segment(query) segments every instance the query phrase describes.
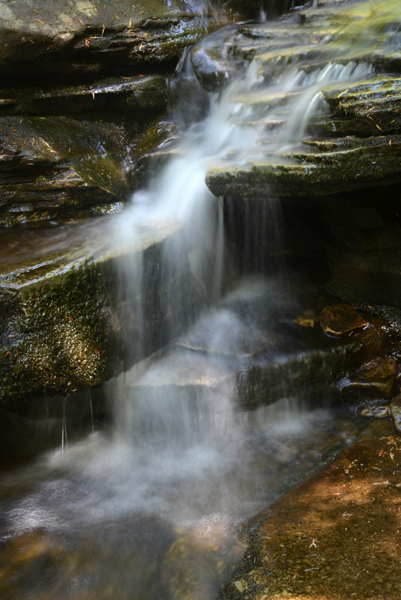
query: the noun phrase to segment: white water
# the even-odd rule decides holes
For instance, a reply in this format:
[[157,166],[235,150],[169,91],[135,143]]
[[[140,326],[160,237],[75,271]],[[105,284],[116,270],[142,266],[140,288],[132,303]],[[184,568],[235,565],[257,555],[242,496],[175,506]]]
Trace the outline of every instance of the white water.
[[[239,415],[233,404],[233,370],[239,357],[273,341],[269,335],[287,310],[296,310],[296,301],[282,296],[282,288],[273,281],[246,281],[219,305],[228,259],[225,255],[222,203],[211,194],[205,184],[206,171],[217,162],[228,160],[244,165],[250,158],[298,144],[305,132],[309,118],[323,107],[319,87],[362,74],[361,67],[332,65],[306,76],[304,72],[291,70],[269,86],[260,81],[257,60],[219,95],[209,96],[209,116],[183,133],[176,148],[178,157],[170,161],[149,188],[134,195],[132,205],[117,222],[119,239],[131,238],[145,224],[163,220],[178,220],[184,231],[186,245],[167,246],[168,260],[175,261],[175,252],[187,252],[194,276],[202,282],[215,308],[198,323],[181,343],[192,349],[173,352],[152,364],[137,378],[138,371],[124,375],[110,391],[116,402],[116,426],[111,434],[94,433],[81,443],[68,445],[64,419],[61,450],[48,453],[31,466],[9,477],[3,484],[3,538],[13,549],[14,537],[28,533],[48,547],[54,567],[16,576],[21,598],[81,597],[88,592],[99,598],[176,598],[174,584],[183,562],[193,580],[192,599],[214,598],[221,583],[217,565],[224,559],[228,565],[240,556],[240,547],[228,552],[239,522],[275,498],[287,484],[294,483],[294,473],[304,474],[319,460],[322,450],[316,451],[316,438],[328,438],[332,433],[331,415],[323,411],[309,412],[284,389],[282,402],[252,415]],[[261,109],[241,100],[242,93],[274,96],[291,91],[299,96],[285,106],[291,116],[280,135],[270,139],[256,119],[275,118],[277,108],[268,103]],[[142,267],[140,256],[136,263],[121,266],[122,283],[139,297]],[[165,560],[178,537],[186,549],[185,560]],[[203,568],[201,578],[196,570],[193,563]],[[4,599],[12,597],[5,586]],[[348,433],[337,436],[346,442]]]

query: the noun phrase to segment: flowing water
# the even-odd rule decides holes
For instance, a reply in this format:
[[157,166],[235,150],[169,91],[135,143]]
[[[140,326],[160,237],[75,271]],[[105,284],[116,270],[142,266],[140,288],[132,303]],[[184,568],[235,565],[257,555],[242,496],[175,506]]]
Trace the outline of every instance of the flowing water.
[[[184,232],[183,241],[165,246],[167,262],[187,252],[192,271],[206,290],[212,309],[164,354],[145,361],[107,386],[116,412],[113,427],[105,431],[92,430],[83,441],[70,443],[65,418],[62,423],[61,448],[48,452],[26,466],[4,474],[0,490],[1,545],[0,550],[0,596],[5,599],[124,598],[212,600],[245,550],[238,533],[243,520],[268,504],[355,437],[358,426],[328,410],[310,410],[308,401],[282,383],[282,399],[275,404],[251,413],[240,412],[233,402],[234,372],[243,359],[261,350],[270,355],[292,344],[282,336],[281,329],[299,309],[296,287],[283,272],[284,266],[278,259],[273,276],[235,280],[236,267],[224,238],[223,207],[205,186],[205,174],[211,165],[227,160],[242,164],[267,152],[274,155],[300,142],[312,114],[326,109],[320,91],[323,84],[363,77],[370,69],[362,64],[332,64],[308,73],[290,68],[269,85],[259,79],[257,59],[246,68],[239,64],[237,74],[220,94],[200,92],[188,56],[182,62],[174,85],[187,85],[205,118],[192,123],[187,107],[176,106],[174,116],[187,126],[174,147],[174,156],[147,189],[137,193],[122,218],[113,219],[111,230],[120,241],[134,237],[145,227],[162,220],[179,221]],[[269,231],[280,231],[280,209],[273,199],[270,207],[254,218],[250,214],[244,221],[248,262],[260,260],[268,243],[276,248],[283,242],[279,234],[266,241],[265,220],[270,220]],[[291,115],[279,132],[267,135],[261,121],[277,118],[275,104],[248,103],[247,98],[288,95],[286,110]],[[141,259],[121,266],[121,279],[127,288],[135,287],[135,296],[141,296]],[[204,41],[205,45],[219,41],[224,46],[235,30],[229,28]]]

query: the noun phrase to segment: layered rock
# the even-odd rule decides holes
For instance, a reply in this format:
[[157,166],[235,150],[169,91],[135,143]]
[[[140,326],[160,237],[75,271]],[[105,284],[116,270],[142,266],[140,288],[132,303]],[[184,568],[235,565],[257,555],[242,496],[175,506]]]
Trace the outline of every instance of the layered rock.
[[178,58],[184,48],[198,40],[206,31],[202,17],[207,8],[207,3],[178,2],[174,1],[167,4],[161,0],[153,0],[134,5],[127,0],[109,1],[97,5],[87,0],[63,0],[62,5],[55,1],[26,2],[19,0],[9,3],[4,0],[1,4],[1,20],[0,37],[2,50],[0,57],[0,72],[3,77],[40,76],[47,74],[97,74],[130,68],[143,70],[144,65],[149,64],[157,68]]
[[[259,142],[247,151],[231,152],[210,167],[206,177],[207,184],[215,195],[223,198],[233,241],[239,246],[245,234],[241,231],[242,219],[233,217],[244,206],[244,212],[261,212],[260,205],[278,197],[283,208],[284,224],[287,228],[287,256],[294,261],[327,259],[332,273],[330,289],[341,296],[367,308],[375,305],[396,307],[401,298],[399,280],[401,241],[398,224],[397,190],[401,179],[400,160],[400,70],[398,28],[400,17],[396,2],[381,3],[378,14],[371,3],[341,4],[320,3],[317,7],[294,12],[275,22],[243,25],[227,41],[224,55],[216,43],[193,53],[192,61],[198,78],[208,88],[219,89],[233,78],[224,56],[237,56],[237,71],[246,71],[250,62],[252,76],[246,74],[243,86],[232,87],[230,100],[235,107],[232,123],[246,131],[258,128]],[[393,310],[391,320],[399,319]],[[382,313],[390,316],[386,307]]]

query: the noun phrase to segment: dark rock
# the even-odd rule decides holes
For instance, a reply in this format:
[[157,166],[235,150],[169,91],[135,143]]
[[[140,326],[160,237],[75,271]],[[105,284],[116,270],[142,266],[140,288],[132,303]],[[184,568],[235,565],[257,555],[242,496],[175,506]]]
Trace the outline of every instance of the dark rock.
[[67,117],[0,117],[1,141],[3,153],[0,157],[0,223],[8,226],[23,222],[33,222],[70,216],[102,214],[121,210],[123,203],[128,198],[129,190],[124,167],[125,146],[127,142],[127,134],[121,126],[74,119]]
[[91,85],[82,85],[53,87],[6,88],[0,89],[0,116],[19,115],[33,115],[37,116],[64,115],[72,113],[94,113],[114,112],[125,113],[130,112],[139,113],[165,110],[167,106],[167,87],[166,78],[161,76],[149,76],[145,77],[125,77],[104,79],[100,81],[93,81]]
[[354,374],[344,378],[338,383],[338,387],[341,392],[343,399],[347,402],[355,402],[367,399],[383,399],[390,400],[394,395],[396,384],[397,364],[395,360],[389,357],[385,357],[376,359],[365,365]]
[[354,307],[346,304],[337,304],[325,308],[320,315],[320,321],[324,330],[327,334],[341,337],[344,336],[349,335],[366,327],[368,324],[366,320],[362,318]]
[[[356,332],[354,336],[339,340],[325,336],[320,328],[303,328],[303,342],[304,350],[297,352],[297,344],[293,340],[293,352],[286,356],[277,356],[276,360],[258,358],[256,362],[236,371],[236,387],[239,406],[252,410],[260,406],[272,404],[281,398],[295,395],[307,399],[311,403],[320,405],[324,399],[331,399],[338,402],[340,397],[335,383],[348,372],[359,368],[361,364],[381,354],[388,345],[379,322],[373,327]],[[394,377],[391,381],[383,380],[383,387],[393,385],[395,381]],[[386,364],[386,359],[384,359],[383,370]],[[307,351],[304,346],[311,346]],[[394,366],[396,362],[389,359]]]

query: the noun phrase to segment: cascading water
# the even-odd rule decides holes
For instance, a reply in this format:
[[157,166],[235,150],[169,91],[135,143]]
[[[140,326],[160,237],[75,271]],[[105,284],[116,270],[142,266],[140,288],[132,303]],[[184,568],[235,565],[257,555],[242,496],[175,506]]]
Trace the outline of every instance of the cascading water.
[[[67,433],[64,421],[62,451],[48,452],[29,467],[3,479],[1,513],[6,575],[0,577],[1,598],[127,598],[208,600],[216,596],[231,567],[245,549],[235,539],[238,523],[272,500],[312,468],[322,458],[323,438],[347,441],[351,430],[341,429],[326,411],[307,412],[283,385],[281,402],[250,415],[241,414],[233,404],[234,374],[243,357],[262,350],[267,353],[288,313],[296,311],[296,300],[283,294],[282,282],[272,279],[248,279],[235,286],[223,229],[223,207],[204,184],[208,167],[225,160],[240,164],[265,153],[276,154],[299,142],[313,111],[323,108],[318,86],[363,75],[365,67],[334,65],[308,74],[290,69],[269,85],[259,79],[257,59],[218,94],[209,94],[207,117],[189,126],[173,149],[176,155],[147,189],[136,194],[129,209],[114,224],[119,243],[155,222],[179,222],[183,235],[178,242],[165,244],[165,264],[188,252],[192,272],[206,290],[213,308],[172,349],[152,362],[125,375],[109,388],[115,403],[115,427],[112,432],[93,432],[86,440],[67,446]],[[121,265],[121,281],[134,297],[142,298],[143,267],[140,256],[137,262]],[[245,219],[245,228],[256,227],[244,244],[250,255],[263,243],[264,232],[250,216]],[[292,115],[281,128],[266,134],[266,122],[281,119],[284,111]],[[140,336],[141,311],[147,308],[139,303],[133,331]],[[183,65],[187,82],[194,78],[188,56]],[[266,99],[251,106],[248,101],[251,96]],[[235,288],[219,302],[225,288]],[[268,212],[270,218],[280,210]]]

